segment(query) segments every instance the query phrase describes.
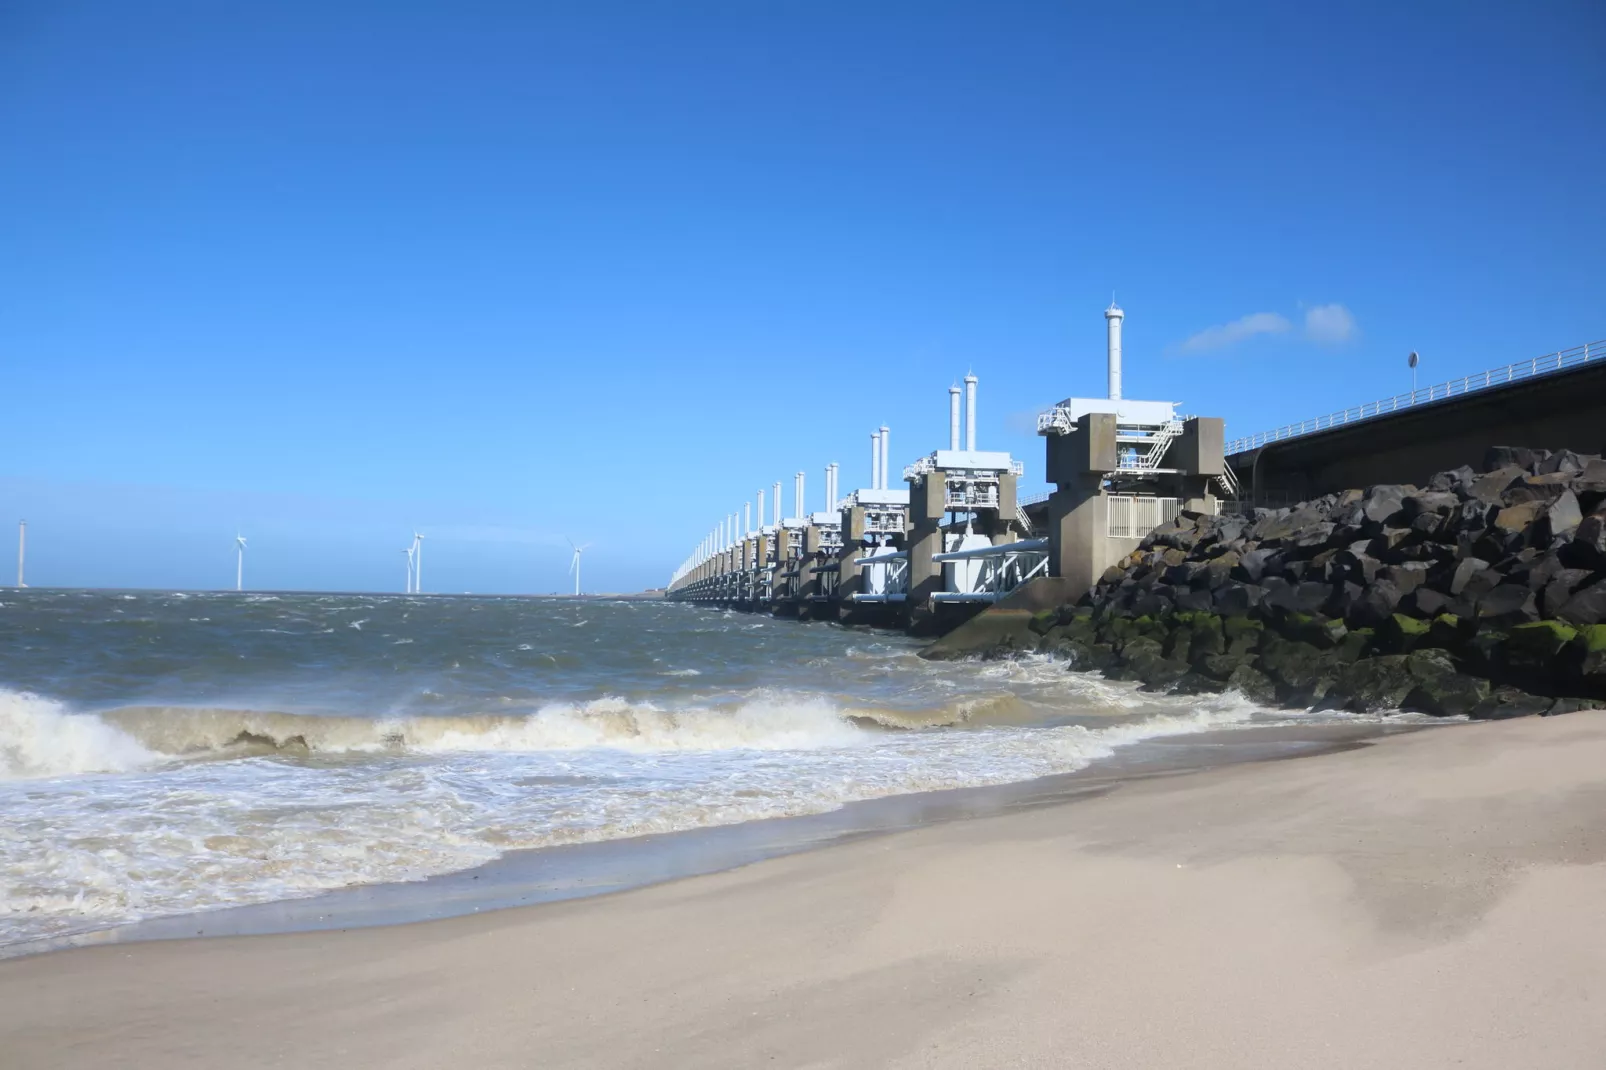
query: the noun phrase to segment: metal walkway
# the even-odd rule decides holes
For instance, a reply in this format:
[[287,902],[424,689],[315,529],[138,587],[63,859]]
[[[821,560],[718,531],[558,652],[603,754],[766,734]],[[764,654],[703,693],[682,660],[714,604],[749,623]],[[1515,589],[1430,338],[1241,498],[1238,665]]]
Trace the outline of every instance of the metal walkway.
[[1606,360],[1606,341],[1596,341],[1380,400],[1359,405],[1334,413],[1228,441],[1224,451],[1229,457],[1244,453],[1267,444],[1351,423],[1372,419],[1451,397],[1501,387],[1507,384],[1553,374],[1596,361]]

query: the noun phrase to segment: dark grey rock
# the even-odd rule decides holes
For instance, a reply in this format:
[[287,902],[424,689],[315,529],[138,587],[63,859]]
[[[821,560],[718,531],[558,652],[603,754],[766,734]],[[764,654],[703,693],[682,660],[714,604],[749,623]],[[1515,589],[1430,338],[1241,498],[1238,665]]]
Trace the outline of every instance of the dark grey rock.
[[1360,597],[1345,615],[1345,621],[1352,628],[1376,627],[1391,617],[1401,600],[1401,593],[1395,585],[1385,580],[1378,580],[1364,589]]
[[1540,474],[1569,474],[1583,471],[1584,463],[1579,455],[1570,450],[1562,449],[1552,454],[1537,466]]
[[1496,627],[1507,627],[1538,620],[1539,612],[1535,595],[1523,584],[1501,584],[1479,597],[1476,602],[1478,619]]
[[1402,701],[1402,709],[1440,717],[1471,716],[1478,707],[1489,699],[1491,689],[1487,680],[1458,672],[1453,672],[1423,680],[1419,679]]
[[1453,470],[1437,473],[1429,482],[1428,486],[1430,490],[1442,492],[1453,492],[1459,489],[1467,489],[1476,481],[1477,473],[1469,466],[1463,466]]
[[1419,683],[1408,667],[1407,655],[1382,655],[1359,660],[1342,668],[1332,682],[1325,704],[1360,712],[1369,712],[1398,709]]
[[1519,481],[1525,473],[1525,468],[1511,465],[1492,468],[1473,482],[1470,489],[1472,498],[1489,505],[1502,505],[1504,491],[1515,482]]
[[1528,471],[1534,471],[1541,462],[1550,455],[1546,450],[1536,450],[1524,447],[1495,446],[1490,448],[1485,452],[1483,468],[1486,472],[1509,466],[1513,466]]
[[1406,496],[1403,501],[1403,513],[1409,521],[1425,514],[1440,516],[1447,516],[1462,505],[1461,499],[1453,493],[1429,490]]
[[1572,594],[1555,615],[1560,619],[1575,627],[1580,627],[1606,623],[1606,578],[1579,590]]
[[1381,525],[1402,511],[1406,492],[1402,485],[1375,485],[1367,490],[1362,511],[1365,519],[1375,524]]
[[[1457,563],[1451,575],[1446,592],[1451,595],[1462,595],[1474,578],[1487,571],[1490,563],[1478,558],[1466,558]],[[1493,580],[1484,589],[1486,590],[1493,586]]]
[[1420,619],[1432,619],[1447,611],[1451,598],[1429,587],[1421,586],[1402,598],[1401,609]]
[[1547,618],[1556,618],[1561,616],[1561,611],[1568,603],[1576,591],[1590,579],[1593,573],[1584,569],[1564,569],[1549,574],[1549,582],[1543,587],[1539,604],[1542,615]]
[[1547,713],[1555,700],[1546,697],[1536,696],[1512,687],[1502,686],[1494,689],[1489,697],[1476,705],[1471,712],[1472,718],[1482,720],[1493,720],[1536,715]]
[[1258,548],[1246,552],[1240,555],[1239,562],[1233,573],[1235,578],[1256,584],[1266,575],[1268,564],[1274,561],[1277,552],[1270,549]]
[[1534,537],[1536,542],[1548,542],[1557,536],[1570,536],[1581,523],[1583,516],[1578,500],[1571,490],[1567,490],[1561,496],[1550,502],[1538,524]]
[[1226,681],[1228,688],[1239,692],[1252,702],[1268,705],[1275,703],[1278,697],[1275,683],[1266,675],[1249,665],[1245,664],[1236,667]]
[[1572,538],[1562,552],[1563,559],[1575,567],[1606,568],[1606,517],[1593,515],[1583,518],[1575,530]]
[[1252,584],[1231,582],[1213,593],[1213,610],[1223,616],[1239,616],[1248,614],[1262,604],[1266,593],[1262,587]]
[[1502,500],[1507,506],[1526,503],[1551,501],[1561,496],[1568,488],[1571,476],[1560,473],[1548,475],[1532,475],[1524,476],[1507,487],[1502,496]]

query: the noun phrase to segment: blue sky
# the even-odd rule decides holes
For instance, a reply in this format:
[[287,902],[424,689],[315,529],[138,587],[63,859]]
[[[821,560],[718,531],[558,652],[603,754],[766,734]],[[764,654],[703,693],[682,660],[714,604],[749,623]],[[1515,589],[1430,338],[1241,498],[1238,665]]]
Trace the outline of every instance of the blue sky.
[[433,590],[550,591],[566,586],[567,536],[588,541],[587,588],[625,590],[658,584],[718,517],[801,468],[818,500],[826,461],[842,462],[844,490],[866,482],[868,430],[888,422],[899,466],[943,442],[949,384],[971,368],[980,376],[980,445],[1014,451],[1040,480],[1042,445],[1028,432],[1031,414],[1062,396],[1103,393],[1103,310],[1113,290],[1126,311],[1126,393],[1226,417],[1230,434],[1251,432],[1409,388],[1405,353],[1420,350],[1424,384],[1606,336],[1606,12],[1597,4],[1236,5],[896,4],[143,3],[14,1],[0,5],[0,378],[5,396],[0,517],[28,517],[32,584],[218,587],[232,584],[235,529],[249,536],[248,583],[275,588],[399,589],[402,548],[415,527],[427,535],[426,585]]

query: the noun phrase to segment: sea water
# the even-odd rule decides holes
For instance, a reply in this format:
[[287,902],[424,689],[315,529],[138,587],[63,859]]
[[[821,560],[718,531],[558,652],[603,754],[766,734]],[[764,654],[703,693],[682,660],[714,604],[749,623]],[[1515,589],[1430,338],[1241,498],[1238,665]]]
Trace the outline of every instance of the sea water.
[[995,662],[926,663],[908,637],[653,601],[371,595],[0,591],[0,945],[64,936],[146,918],[300,897],[352,885],[411,880],[473,867],[507,852],[831,810],[851,801],[940,789],[999,784],[1076,771],[1132,742],[1171,734],[1288,719],[1231,695],[1187,698],[1149,695],[1043,658]]

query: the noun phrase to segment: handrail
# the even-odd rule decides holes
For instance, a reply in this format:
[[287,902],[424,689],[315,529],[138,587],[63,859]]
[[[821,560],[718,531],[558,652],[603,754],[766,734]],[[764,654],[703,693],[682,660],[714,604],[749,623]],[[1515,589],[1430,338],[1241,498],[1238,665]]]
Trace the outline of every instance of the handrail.
[[1520,380],[1558,373],[1563,370],[1606,358],[1606,341],[1596,341],[1435,385],[1268,431],[1238,438],[1226,443],[1224,453],[1231,456],[1274,442],[1358,421],[1371,419],[1415,406],[1496,387]]
[[1045,538],[1022,540],[1011,543],[933,554],[931,559],[935,562],[942,562],[962,560],[993,556],[1000,556],[1013,553],[1042,552],[1047,551],[1049,540]]

